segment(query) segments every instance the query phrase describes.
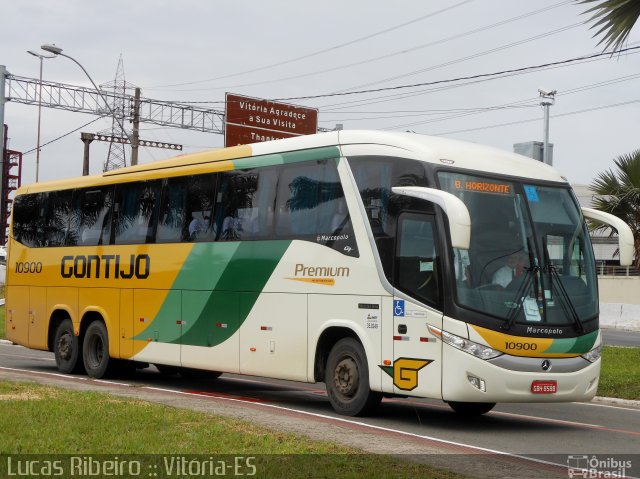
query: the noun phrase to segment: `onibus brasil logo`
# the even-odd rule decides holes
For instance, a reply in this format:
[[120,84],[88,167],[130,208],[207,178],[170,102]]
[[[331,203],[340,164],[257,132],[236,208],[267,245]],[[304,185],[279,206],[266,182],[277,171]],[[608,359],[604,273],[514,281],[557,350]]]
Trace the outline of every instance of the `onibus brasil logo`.
[[612,457],[599,457],[595,455],[569,455],[567,459],[567,464],[568,468],[567,473],[570,478],[578,477],[587,478],[620,478],[627,477],[626,473],[632,466],[632,461],[619,459]]

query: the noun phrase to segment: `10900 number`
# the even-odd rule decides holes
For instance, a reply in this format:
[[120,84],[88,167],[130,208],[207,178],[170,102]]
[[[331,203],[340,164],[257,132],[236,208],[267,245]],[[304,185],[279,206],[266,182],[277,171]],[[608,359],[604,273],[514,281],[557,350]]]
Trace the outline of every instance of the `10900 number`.
[[15,273],[41,273],[43,267],[41,262],[16,262],[15,267]]
[[535,351],[537,348],[537,344],[535,343],[509,342],[505,342],[505,346],[506,350],[514,350],[531,351]]

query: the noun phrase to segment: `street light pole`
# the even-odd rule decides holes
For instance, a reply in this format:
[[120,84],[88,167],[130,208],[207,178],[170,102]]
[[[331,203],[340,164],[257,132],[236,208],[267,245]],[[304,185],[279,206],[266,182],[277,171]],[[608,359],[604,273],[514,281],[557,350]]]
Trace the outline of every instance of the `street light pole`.
[[556,90],[549,91],[541,89],[539,89],[540,103],[544,110],[543,135],[543,163],[551,165],[552,161],[549,154],[549,108],[555,104],[555,96],[557,92]]
[[43,67],[43,60],[48,59],[55,58],[55,55],[49,56],[42,55],[33,51],[29,50],[26,52],[39,58],[40,62],[39,86],[38,101],[38,116],[37,129],[36,170],[35,182],[37,183],[39,180],[40,148],[41,124],[42,95]]
[[96,91],[100,96],[103,100],[113,118],[117,121],[124,134],[128,136],[125,128],[123,124],[121,119],[117,116],[115,112],[111,107],[107,99],[102,92],[97,86],[87,71],[77,60],[70,56],[66,54],[62,53],[63,49],[53,44],[45,44],[40,47],[44,50],[57,56],[57,55],[65,57],[71,60],[80,67],[90,81]]

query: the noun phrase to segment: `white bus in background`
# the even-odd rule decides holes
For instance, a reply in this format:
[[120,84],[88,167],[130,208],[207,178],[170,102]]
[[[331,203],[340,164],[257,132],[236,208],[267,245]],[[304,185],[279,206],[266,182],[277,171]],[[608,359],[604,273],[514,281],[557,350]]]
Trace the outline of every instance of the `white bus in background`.
[[579,207],[568,181],[556,170],[540,162],[497,149],[436,137],[368,131],[339,131],[199,153],[87,177],[22,187],[17,193],[12,214],[7,301],[9,339],[29,347],[53,350],[62,373],[85,369],[91,377],[103,377],[117,364],[151,363],[166,371],[212,370],[214,376],[229,372],[325,384],[332,407],[344,415],[372,413],[384,396],[409,396],[442,399],[460,414],[483,414],[499,402],[587,401],[597,393],[602,343],[598,317],[597,281],[593,252],[583,215],[611,224],[619,232],[621,264],[631,263],[633,239],[627,224],[610,215]]
[[7,252],[6,247],[4,247],[0,246],[0,285],[4,285],[6,281],[6,270]]

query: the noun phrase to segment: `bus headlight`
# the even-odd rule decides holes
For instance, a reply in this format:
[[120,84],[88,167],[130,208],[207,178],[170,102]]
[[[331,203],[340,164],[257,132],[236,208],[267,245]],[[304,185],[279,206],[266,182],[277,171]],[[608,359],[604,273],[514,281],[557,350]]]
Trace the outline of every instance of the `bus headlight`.
[[587,353],[580,356],[592,363],[598,360],[601,356],[602,348],[602,344],[594,348]]
[[454,347],[481,359],[486,360],[495,358],[503,354],[503,353],[487,346],[479,344],[468,339],[463,338],[445,331],[439,329],[432,326],[428,326],[429,331],[437,337],[441,338],[442,341]]

